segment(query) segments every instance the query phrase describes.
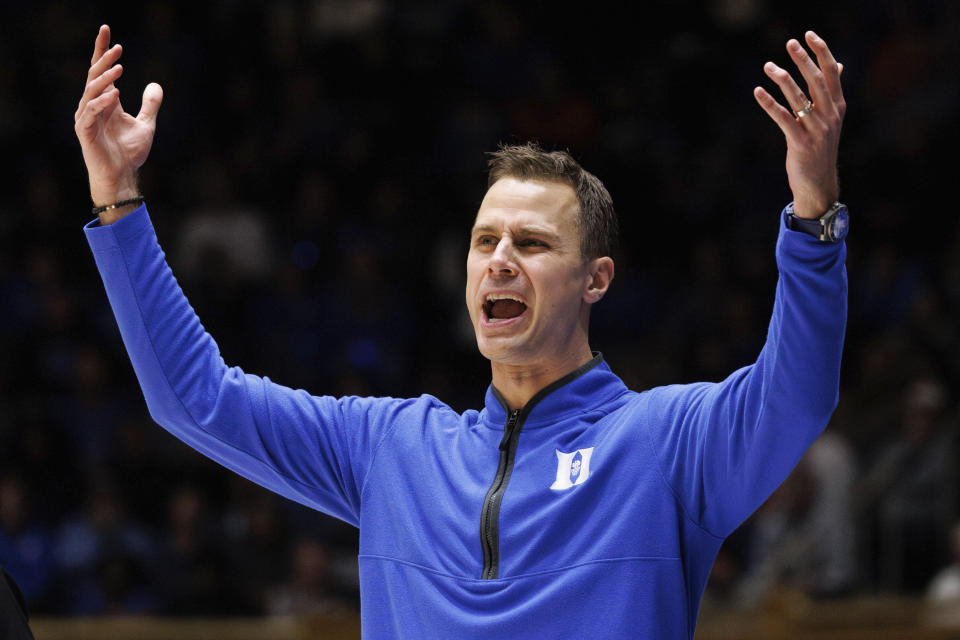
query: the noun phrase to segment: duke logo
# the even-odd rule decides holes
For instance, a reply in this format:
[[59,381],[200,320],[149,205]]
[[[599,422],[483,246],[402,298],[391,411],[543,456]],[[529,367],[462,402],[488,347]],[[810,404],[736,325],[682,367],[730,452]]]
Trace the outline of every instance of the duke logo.
[[588,478],[590,474],[590,461],[594,447],[580,449],[569,453],[556,450],[558,462],[556,479],[549,489],[556,490],[565,490],[577,485],[583,484]]

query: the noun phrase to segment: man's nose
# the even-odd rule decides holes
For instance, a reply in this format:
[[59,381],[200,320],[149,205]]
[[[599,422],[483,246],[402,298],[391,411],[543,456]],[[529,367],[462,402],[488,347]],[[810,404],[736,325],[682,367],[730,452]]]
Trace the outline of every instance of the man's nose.
[[491,275],[516,275],[517,271],[516,265],[514,261],[514,248],[510,238],[501,238],[490,259],[488,265],[488,269]]

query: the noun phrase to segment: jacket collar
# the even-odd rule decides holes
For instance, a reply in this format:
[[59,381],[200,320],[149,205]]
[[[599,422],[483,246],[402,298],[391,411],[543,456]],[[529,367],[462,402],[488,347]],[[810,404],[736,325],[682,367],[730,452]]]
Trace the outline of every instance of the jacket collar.
[[[610,369],[600,352],[594,352],[594,356],[590,361],[540,390],[520,411],[525,429],[553,424],[573,413],[582,413],[603,404],[626,391],[627,387]],[[486,393],[484,410],[480,418],[487,426],[503,429],[507,420],[506,403],[497,389],[491,383]]]

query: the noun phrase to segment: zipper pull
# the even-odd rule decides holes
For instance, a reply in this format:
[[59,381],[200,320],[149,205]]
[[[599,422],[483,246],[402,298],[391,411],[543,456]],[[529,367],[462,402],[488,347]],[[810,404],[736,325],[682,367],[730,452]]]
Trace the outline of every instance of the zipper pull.
[[519,418],[520,410],[516,408],[509,416],[504,429],[504,435],[498,447],[500,451],[506,451],[508,446],[509,441],[512,437]]

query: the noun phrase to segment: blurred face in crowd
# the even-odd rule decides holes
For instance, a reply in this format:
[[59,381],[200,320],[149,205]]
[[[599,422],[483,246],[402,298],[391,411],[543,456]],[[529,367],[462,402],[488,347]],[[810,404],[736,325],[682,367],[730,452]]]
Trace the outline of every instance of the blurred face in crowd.
[[14,477],[0,478],[0,527],[10,532],[18,532],[23,524],[25,514],[24,509],[24,489],[18,478]]
[[585,260],[581,253],[578,225],[579,204],[574,190],[565,183],[504,177],[489,188],[479,209],[472,232],[467,263],[466,301],[481,354],[492,361],[505,364],[526,365],[561,357],[572,348],[586,347],[585,337],[590,304],[600,298],[591,289],[593,260]]

